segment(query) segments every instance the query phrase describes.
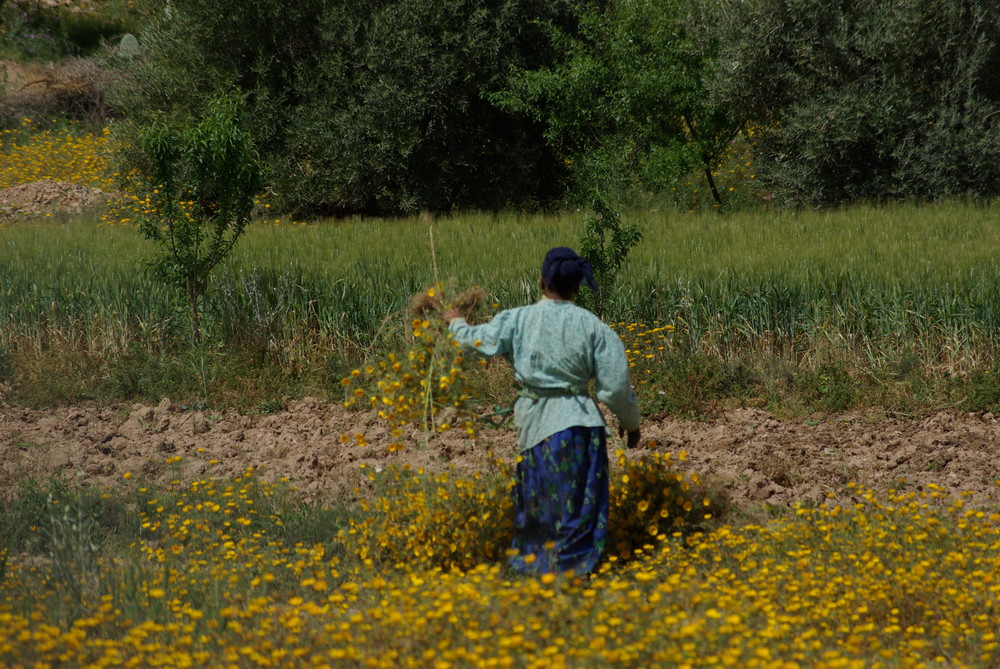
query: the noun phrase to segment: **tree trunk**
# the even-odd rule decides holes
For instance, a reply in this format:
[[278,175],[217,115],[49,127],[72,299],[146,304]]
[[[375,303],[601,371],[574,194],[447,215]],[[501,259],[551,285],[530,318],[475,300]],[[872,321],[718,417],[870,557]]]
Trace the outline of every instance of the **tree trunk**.
[[[721,206],[722,202],[721,196],[718,190],[712,173],[711,158],[703,149],[700,154],[704,167],[704,173],[716,204]],[[696,145],[698,144],[695,130],[686,115],[682,117],[692,139]]]
[[193,342],[196,347],[200,346],[202,341],[200,325],[200,314],[198,310],[198,300],[200,292],[197,281],[189,278],[187,282],[187,288],[189,307],[189,312],[191,320]]

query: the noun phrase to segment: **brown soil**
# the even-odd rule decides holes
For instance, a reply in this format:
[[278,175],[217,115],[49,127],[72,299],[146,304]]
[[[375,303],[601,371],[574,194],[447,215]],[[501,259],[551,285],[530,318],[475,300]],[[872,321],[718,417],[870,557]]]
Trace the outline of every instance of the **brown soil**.
[[[308,500],[330,500],[367,489],[367,472],[405,463],[437,471],[453,466],[463,472],[485,469],[489,451],[508,458],[514,453],[513,431],[487,429],[475,443],[454,432],[434,437],[428,445],[415,445],[398,454],[386,453],[387,433],[376,417],[310,398],[291,403],[285,411],[265,416],[248,416],[229,410],[220,413],[183,411],[165,400],[158,405],[39,411],[0,405],[0,500],[12,497],[17,479],[30,475],[41,481],[52,475],[100,487],[116,487],[129,471],[134,479],[162,482],[210,477],[233,477],[249,466],[260,466],[261,475],[271,480],[287,476]],[[969,503],[980,507],[1000,503],[993,447],[1000,441],[1000,427],[993,415],[940,413],[921,419],[876,419],[856,413],[822,421],[782,421],[756,409],[739,409],[713,421],[695,422],[670,419],[644,424],[644,445],[633,456],[652,449],[687,452],[687,467],[702,474],[716,492],[725,492],[737,507],[764,504],[818,503],[830,492],[841,499],[850,495],[846,485],[852,481],[881,492],[891,488],[925,489],[933,483],[953,493],[969,492]],[[340,434],[365,433],[367,445],[340,444]],[[420,444],[420,434],[414,431],[408,443]]]
[[43,79],[49,76],[52,68],[48,65],[31,63],[20,63],[8,60],[0,60],[0,81],[7,87],[14,90],[20,89],[30,82]]
[[84,210],[106,204],[112,198],[101,189],[88,187],[77,184],[48,180],[41,180],[0,190],[0,217],[22,214],[37,215],[54,212],[79,213]]

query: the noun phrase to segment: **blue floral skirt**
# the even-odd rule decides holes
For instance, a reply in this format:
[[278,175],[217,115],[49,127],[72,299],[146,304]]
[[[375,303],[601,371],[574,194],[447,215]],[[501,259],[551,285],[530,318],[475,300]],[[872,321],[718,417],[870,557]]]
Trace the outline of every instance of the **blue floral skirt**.
[[513,547],[516,553],[509,562],[513,570],[520,573],[572,572],[581,575],[591,572],[600,560],[606,546],[609,498],[608,459],[606,448],[606,433],[603,427],[573,427],[554,434],[524,453],[517,465],[514,489],[515,513],[515,535]]

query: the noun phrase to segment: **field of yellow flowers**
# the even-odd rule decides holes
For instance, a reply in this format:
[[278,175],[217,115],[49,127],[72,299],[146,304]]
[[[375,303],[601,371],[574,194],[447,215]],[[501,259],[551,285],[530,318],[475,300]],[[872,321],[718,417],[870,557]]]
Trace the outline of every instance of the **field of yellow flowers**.
[[[138,215],[149,212],[150,202],[129,194],[119,192],[120,181],[111,164],[110,152],[111,132],[107,127],[96,131],[80,124],[68,122],[38,129],[31,119],[23,119],[19,126],[0,131],[0,190],[40,181],[47,180],[100,189],[108,193],[118,193],[111,206],[100,212],[100,223],[107,225],[135,225]],[[270,206],[262,195],[257,201],[259,221],[276,224],[286,222],[281,217],[271,218],[267,216]]]
[[233,480],[197,480],[156,491],[125,480],[135,538],[129,545],[111,546],[94,540],[95,521],[70,494],[47,502],[49,519],[33,531],[47,548],[34,556],[6,553],[0,575],[0,663],[5,666],[518,667],[996,667],[997,595],[1000,590],[1000,515],[973,509],[935,489],[878,497],[853,487],[845,501],[818,508],[794,508],[764,524],[706,524],[712,508],[701,485],[661,458],[632,462],[619,455],[613,486],[614,548],[598,574],[588,577],[554,574],[533,578],[512,577],[503,566],[511,523],[504,464],[482,477],[464,478],[402,470],[371,473],[380,494],[363,502],[325,509],[313,541],[301,541],[302,508],[284,503],[287,487],[263,483],[251,469]]
[[0,189],[45,179],[68,182],[90,187],[109,189],[113,186],[113,176],[108,169],[106,155],[108,129],[98,133],[80,129],[72,124],[39,130],[35,130],[31,119],[24,119],[19,128],[0,130]]
[[[995,667],[1000,569],[1000,513],[966,506],[966,495],[951,496],[936,486],[879,495],[852,484],[822,505],[773,510],[765,522],[740,521],[740,513],[686,465],[686,453],[653,448],[645,457],[616,452],[611,488],[611,523],[606,560],[594,575],[513,576],[505,567],[512,536],[511,461],[490,457],[486,471],[467,476],[404,466],[368,470],[371,489],[315,507],[298,502],[288,482],[268,483],[252,467],[231,480],[204,478],[156,487],[126,472],[116,490],[59,489],[34,494],[36,513],[26,531],[0,555],[0,664],[5,666],[460,667]],[[410,347],[343,378],[348,405],[360,404],[396,428],[423,420],[436,432],[444,409],[463,406],[469,395],[464,359],[429,313],[410,322]],[[640,382],[666,346],[673,328],[665,324],[619,323],[633,373]],[[401,429],[386,448],[407,459]],[[361,434],[340,439],[343,449],[365,444]],[[16,513],[9,511],[2,536],[12,537]],[[22,489],[13,510],[32,495]],[[164,465],[176,466],[183,456],[170,456]],[[102,526],[116,517],[114,533]]]

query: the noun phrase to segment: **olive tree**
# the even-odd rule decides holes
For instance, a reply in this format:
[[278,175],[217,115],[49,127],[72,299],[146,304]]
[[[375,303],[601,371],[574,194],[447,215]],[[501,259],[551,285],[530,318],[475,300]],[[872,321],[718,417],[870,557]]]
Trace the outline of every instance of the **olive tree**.
[[825,206],[860,200],[919,197],[994,196],[1000,194],[1000,67],[1000,4],[979,0],[691,0],[702,12],[709,30],[715,33],[721,47],[710,86],[715,102],[748,113],[756,124],[755,170],[759,179],[772,191],[775,202],[788,205]]

